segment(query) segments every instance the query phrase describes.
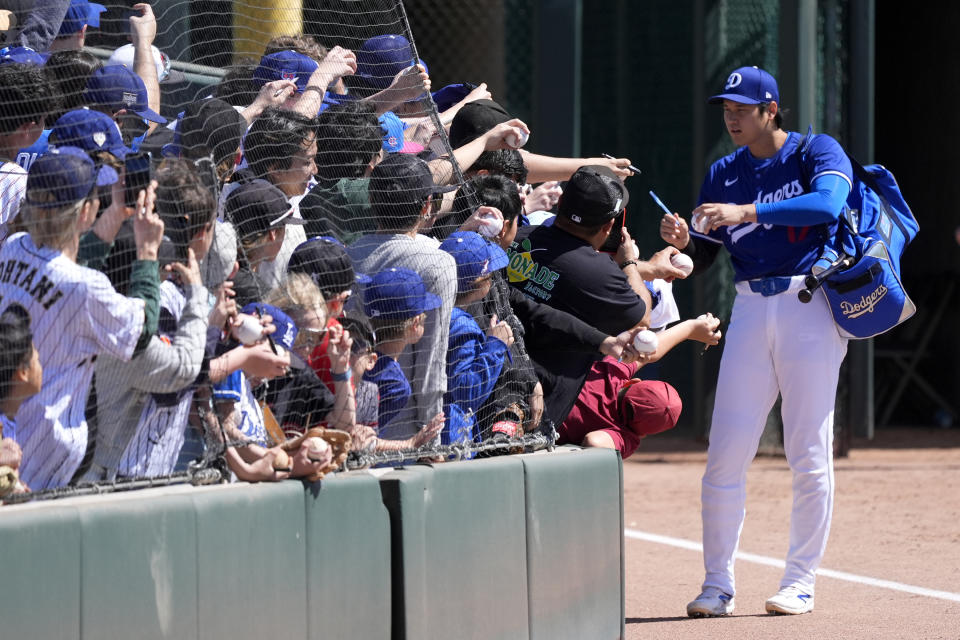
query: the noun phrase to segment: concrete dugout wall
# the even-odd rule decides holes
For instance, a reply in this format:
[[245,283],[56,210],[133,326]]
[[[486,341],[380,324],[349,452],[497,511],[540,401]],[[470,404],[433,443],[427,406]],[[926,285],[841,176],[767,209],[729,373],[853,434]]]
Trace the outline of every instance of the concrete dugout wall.
[[262,637],[398,639],[459,638],[614,638],[623,636],[622,493],[621,462],[616,452],[565,448],[552,452],[437,465],[418,465],[382,472],[337,474],[311,486],[298,483],[166,488],[0,508],[0,542],[5,589],[0,601],[0,638],[116,638],[241,639]]

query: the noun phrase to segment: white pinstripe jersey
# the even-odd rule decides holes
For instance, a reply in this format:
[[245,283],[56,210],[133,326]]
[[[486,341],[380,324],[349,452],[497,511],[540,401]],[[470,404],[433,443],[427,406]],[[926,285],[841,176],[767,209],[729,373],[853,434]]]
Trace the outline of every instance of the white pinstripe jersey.
[[[118,468],[118,475],[130,477],[154,477],[173,473],[185,436],[194,390],[192,386],[173,394],[150,395],[144,404],[134,437],[130,440]],[[174,283],[168,280],[160,285],[160,305],[179,324],[186,301],[182,293]],[[174,337],[174,331],[165,336],[168,342]]]
[[104,274],[78,265],[56,250],[36,247],[27,233],[16,233],[0,247],[0,311],[15,302],[28,310],[33,338],[43,369],[43,384],[40,392],[23,403],[16,417],[18,442],[23,450],[23,463],[20,468],[21,478],[34,490],[66,485],[78,467],[87,447],[87,427],[84,412],[96,356],[103,352],[126,361],[131,358],[144,325],[144,302],[117,294]]

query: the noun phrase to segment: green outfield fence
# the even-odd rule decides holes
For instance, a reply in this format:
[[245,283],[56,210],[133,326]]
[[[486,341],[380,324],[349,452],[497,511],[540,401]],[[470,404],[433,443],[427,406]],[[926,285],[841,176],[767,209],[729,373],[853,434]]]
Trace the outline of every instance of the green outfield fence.
[[336,474],[312,485],[291,481],[274,484],[166,488],[2,507],[3,579],[9,587],[0,602],[0,638],[19,638],[258,639],[266,638],[461,639],[570,639],[623,637],[624,613],[622,465],[615,451],[564,447],[555,451],[462,462]]

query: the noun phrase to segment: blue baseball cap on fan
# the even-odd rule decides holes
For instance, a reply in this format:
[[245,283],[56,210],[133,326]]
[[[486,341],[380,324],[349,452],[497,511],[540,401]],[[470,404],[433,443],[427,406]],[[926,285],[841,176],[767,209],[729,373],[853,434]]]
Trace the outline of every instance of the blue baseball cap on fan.
[[457,264],[458,293],[465,293],[473,289],[476,280],[492,273],[507,266],[509,261],[507,255],[502,248],[488,241],[477,233],[471,231],[465,232],[458,231],[453,233],[438,247],[453,256]]
[[363,309],[369,318],[380,317],[398,320],[405,320],[441,306],[442,302],[440,297],[428,291],[421,277],[414,271],[402,268],[392,268],[373,275],[370,282],[366,285],[363,295]]
[[296,83],[298,92],[304,91],[312,74],[318,67],[317,62],[306,56],[291,50],[272,53],[262,57],[258,66],[254,71],[253,81],[256,86],[260,87],[269,82],[280,80],[290,80]]
[[123,144],[121,135],[114,121],[104,113],[87,109],[79,109],[66,112],[60,117],[52,127],[49,142],[56,146],[73,146],[81,148],[87,152],[100,151],[107,151],[122,160],[131,150]]
[[404,132],[408,125],[401,120],[393,111],[388,111],[377,118],[384,133],[382,148],[388,152],[417,153],[423,150],[423,146],[416,143],[405,140]]
[[88,2],[88,0],[71,0],[71,1],[59,30],[58,36],[69,35],[81,31],[82,28],[87,25],[94,27],[100,27],[100,14],[106,11],[106,7],[99,4]]
[[34,161],[28,174],[25,203],[42,208],[56,208],[70,205],[89,197],[95,187],[114,183],[118,178],[116,171],[109,167],[97,167],[93,160],[80,148],[67,146],[52,149]]
[[[394,77],[405,68],[413,66],[413,54],[410,42],[402,35],[387,34],[373,37],[364,42],[360,49],[356,51],[357,61],[357,70],[354,77],[360,78],[367,86],[380,90],[386,89],[391,83]],[[416,61],[427,69],[426,64],[421,58]]]
[[302,368],[306,365],[301,358],[294,352],[294,346],[299,330],[290,316],[276,306],[258,302],[250,302],[241,309],[242,313],[258,317],[262,315],[270,315],[276,331],[270,335],[275,344],[280,345],[290,353],[291,359],[291,367]]
[[42,66],[46,63],[46,57],[34,50],[28,47],[16,46],[18,47],[5,47],[0,50],[0,63],[13,63],[28,64]]
[[774,102],[779,102],[779,94],[776,80],[767,72],[755,66],[749,66],[736,69],[727,78],[722,93],[712,96],[708,100],[708,104],[716,104],[726,100],[746,104],[756,104]]
[[298,333],[298,328],[291,318],[284,312],[280,309],[272,305],[258,302],[250,302],[241,309],[242,313],[255,316],[268,315],[272,317],[273,325],[277,328],[271,336],[275,343],[291,351]]
[[114,112],[124,110],[134,113],[150,121],[163,124],[168,121],[149,107],[147,91],[143,80],[132,71],[125,67],[117,65],[108,65],[94,71],[88,80],[83,98],[84,103],[103,106]]

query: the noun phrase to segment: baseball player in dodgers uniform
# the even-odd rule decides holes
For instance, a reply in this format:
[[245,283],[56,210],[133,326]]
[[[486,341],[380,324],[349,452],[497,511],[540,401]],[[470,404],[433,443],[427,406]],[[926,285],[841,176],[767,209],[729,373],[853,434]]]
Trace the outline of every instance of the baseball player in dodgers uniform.
[[[80,465],[87,447],[86,403],[97,354],[106,353],[128,361],[142,341],[147,320],[144,300],[125,297],[116,292],[104,274],[75,264],[79,235],[92,225],[99,205],[95,186],[117,180],[117,174],[105,166],[98,171],[82,149],[67,147],[46,153],[32,164],[20,216],[28,232],[12,234],[0,248],[0,309],[15,303],[24,307],[29,313],[34,340],[45,373],[41,391],[22,404],[15,418],[18,426],[17,440],[23,451],[21,478],[33,491],[67,485]],[[137,230],[138,258],[131,276],[131,291],[142,280],[141,290],[152,295],[155,307],[158,286],[156,253],[162,234],[162,225],[152,212],[152,190],[145,206],[143,191],[138,202],[135,225],[142,225],[141,218],[154,220],[149,237]]]
[[765,602],[770,613],[800,614],[813,610],[815,574],[824,552],[832,516],[834,479],[832,461],[833,412],[839,368],[846,352],[846,341],[839,337],[823,295],[805,305],[796,296],[827,240],[836,232],[838,217],[851,187],[851,165],[843,149],[831,137],[819,134],[802,160],[798,151],[799,134],[780,129],[778,84],[770,74],[755,67],[741,67],[729,75],[722,92],[708,102],[722,105],[725,127],[739,150],[713,163],[704,181],[692,221],[693,233],[676,214],[663,217],[660,236],[693,257],[697,272],[707,268],[723,245],[730,252],[737,291],[721,363],[702,490],[703,549],[706,574],[701,594],[686,607],[691,617],[728,615],[734,610],[734,557],[745,514],[745,482],[747,469],[757,450],[768,412],[781,393],[785,454],[793,474],[793,503],[788,554],[779,592]]

